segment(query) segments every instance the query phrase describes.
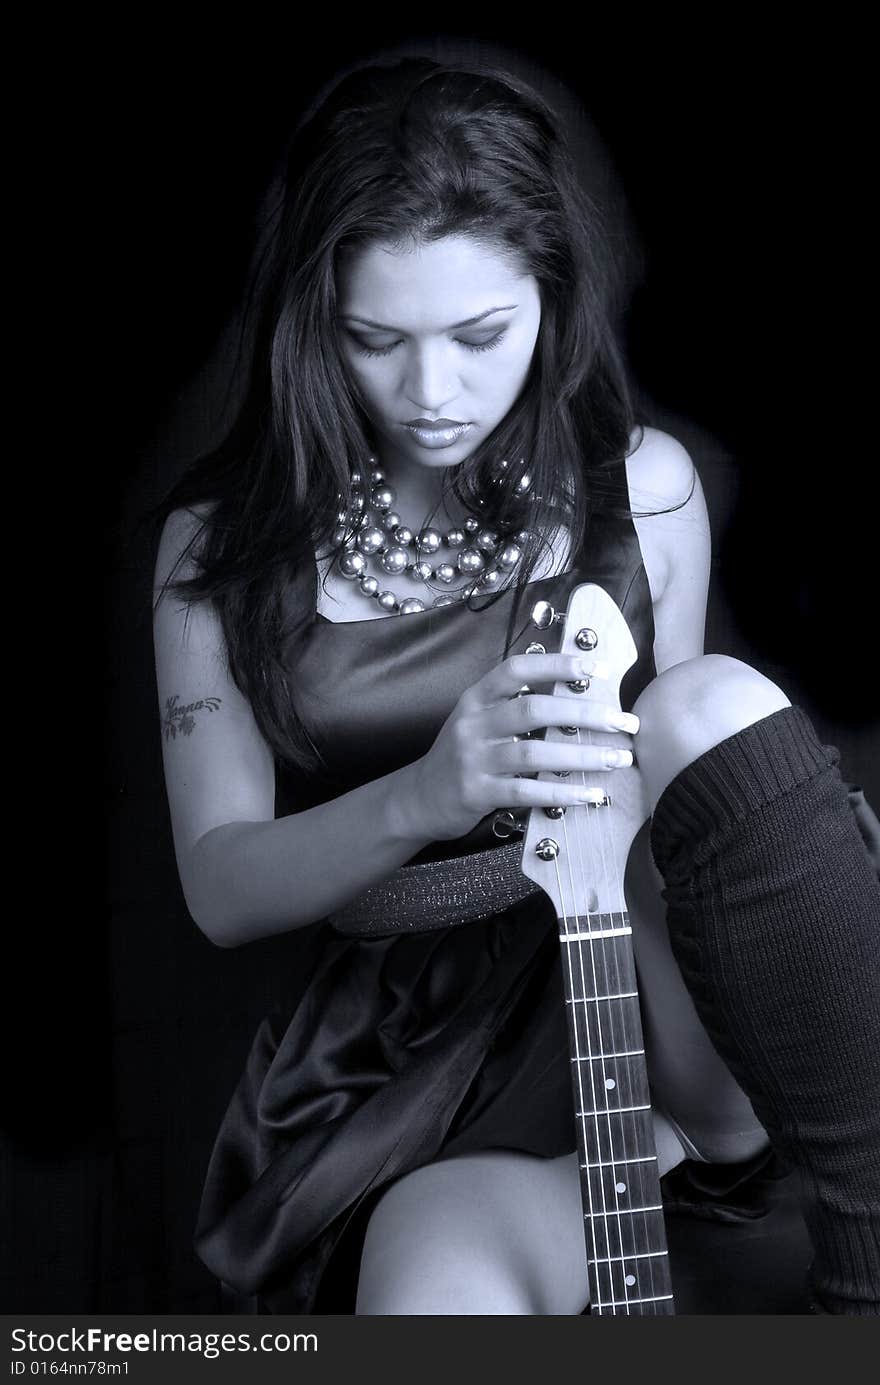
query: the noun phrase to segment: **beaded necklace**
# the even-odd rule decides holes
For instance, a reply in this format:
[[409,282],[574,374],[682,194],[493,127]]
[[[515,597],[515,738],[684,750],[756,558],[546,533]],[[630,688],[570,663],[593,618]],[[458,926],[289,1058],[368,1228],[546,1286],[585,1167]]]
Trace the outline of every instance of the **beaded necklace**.
[[[475,592],[491,594],[516,567],[530,538],[528,530],[521,530],[505,538],[484,527],[480,518],[471,512],[461,525],[443,532],[430,526],[414,532],[393,508],[397,494],[386,482],[385,474],[370,460],[369,504],[364,493],[363,478],[359,472],[352,475],[352,496],[347,509],[339,509],[333,545],[346,545],[335,566],[343,577],[356,583],[365,597],[376,601],[383,611],[404,615],[426,610],[426,603],[418,597],[399,598],[368,565],[372,558],[389,577],[405,574],[427,585],[435,580],[448,589],[435,597],[431,603],[434,609],[466,600]],[[514,488],[517,495],[523,496],[532,484],[528,475],[522,475]],[[496,481],[501,481],[508,464],[502,460]],[[458,575],[465,579],[459,587],[451,589]],[[442,548],[448,549],[448,558],[441,555]]]

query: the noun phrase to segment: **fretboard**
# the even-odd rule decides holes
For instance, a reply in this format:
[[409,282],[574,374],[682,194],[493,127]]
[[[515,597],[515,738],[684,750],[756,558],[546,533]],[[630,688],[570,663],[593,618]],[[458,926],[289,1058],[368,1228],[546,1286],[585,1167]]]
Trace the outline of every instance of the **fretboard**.
[[627,912],[596,914],[559,920],[563,978],[568,1025],[592,1315],[671,1315],[674,1310],[630,926]]

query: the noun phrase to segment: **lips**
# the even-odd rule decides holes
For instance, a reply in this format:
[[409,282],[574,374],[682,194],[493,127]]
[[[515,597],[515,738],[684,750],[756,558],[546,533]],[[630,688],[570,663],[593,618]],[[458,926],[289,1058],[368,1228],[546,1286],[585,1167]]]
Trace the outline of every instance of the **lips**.
[[471,425],[467,423],[450,423],[444,420],[430,421],[426,424],[411,422],[404,425],[409,435],[419,446],[433,450],[454,445],[467,433]]
[[422,431],[429,431],[434,430],[441,431],[465,426],[462,421],[448,419],[442,418],[434,421],[423,418],[419,418],[407,421],[405,426],[410,427],[415,427]]

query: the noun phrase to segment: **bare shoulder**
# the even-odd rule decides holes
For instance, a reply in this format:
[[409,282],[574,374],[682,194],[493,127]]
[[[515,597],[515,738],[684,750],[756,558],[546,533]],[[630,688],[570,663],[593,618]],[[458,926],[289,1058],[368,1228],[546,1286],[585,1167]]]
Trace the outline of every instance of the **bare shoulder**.
[[687,450],[676,438],[658,429],[646,427],[635,432],[632,439],[637,445],[627,458],[626,464],[631,506],[636,513],[674,510],[678,514],[688,510],[688,519],[692,520],[703,499],[702,489],[696,468]]
[[204,502],[174,510],[165,521],[158,546],[154,575],[154,597],[159,598],[167,582],[171,580],[184,580],[197,574],[198,569],[196,560],[200,545],[207,534],[210,517],[216,506],[216,502]]
[[639,443],[626,460],[631,509],[654,607],[655,661],[657,672],[703,652],[711,560],[711,536],[704,494],[697,471],[687,450],[674,438],[658,429],[646,428],[632,440]]
[[658,602],[682,565],[703,567],[708,561],[710,534],[704,494],[696,468],[687,450],[677,439],[658,429],[647,427],[634,434],[633,441],[638,443],[626,460],[630,503],[653,598]]

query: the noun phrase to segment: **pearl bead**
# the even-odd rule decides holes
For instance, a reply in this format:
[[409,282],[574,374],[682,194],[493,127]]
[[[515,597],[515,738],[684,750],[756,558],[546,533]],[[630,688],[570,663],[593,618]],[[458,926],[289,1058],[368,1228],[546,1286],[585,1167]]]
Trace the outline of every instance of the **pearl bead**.
[[368,556],[378,553],[384,548],[386,537],[382,530],[374,526],[369,526],[361,530],[357,539],[357,545],[361,552]]
[[509,571],[516,566],[522,556],[522,551],[519,546],[513,543],[506,543],[497,556],[498,567],[505,571]]
[[380,561],[383,568],[388,574],[398,575],[406,569],[408,562],[408,558],[405,549],[398,547],[394,547],[387,550],[381,557]]
[[[373,557],[391,577],[409,573],[415,582],[429,582],[433,579],[451,588],[448,593],[431,596],[435,608],[469,601],[470,596],[496,590],[522,557],[522,550],[533,539],[528,529],[499,537],[477,514],[490,502],[483,496],[477,500],[465,521],[443,533],[428,523],[415,535],[392,507],[396,494],[373,455],[366,457],[366,465],[351,475],[349,489],[338,492],[337,522],[332,534],[335,548],[344,548],[336,566],[346,578],[358,581],[359,590],[368,598],[375,599],[383,613],[409,614],[425,610],[427,598],[401,597],[382,587],[382,578],[371,573],[366,560]],[[526,460],[501,458],[488,473],[495,486],[507,484],[512,466],[520,472]],[[531,487],[532,478],[523,472],[514,488],[519,498]],[[444,545],[452,552],[452,561],[438,563],[439,552]],[[468,579],[455,590],[453,584],[460,573]]]
[[440,533],[436,530],[432,528],[425,528],[418,534],[417,546],[419,550],[428,554],[435,554],[440,548],[442,541]]
[[386,511],[390,509],[394,503],[396,494],[392,487],[381,486],[374,489],[372,493],[372,503],[375,508],[381,511]]
[[475,549],[469,548],[462,550],[459,556],[458,563],[459,572],[465,575],[473,575],[482,572],[484,565],[484,559],[481,553]]
[[348,551],[341,556],[338,563],[339,569],[343,576],[351,580],[360,576],[366,570],[366,560],[361,553],[354,551]]

